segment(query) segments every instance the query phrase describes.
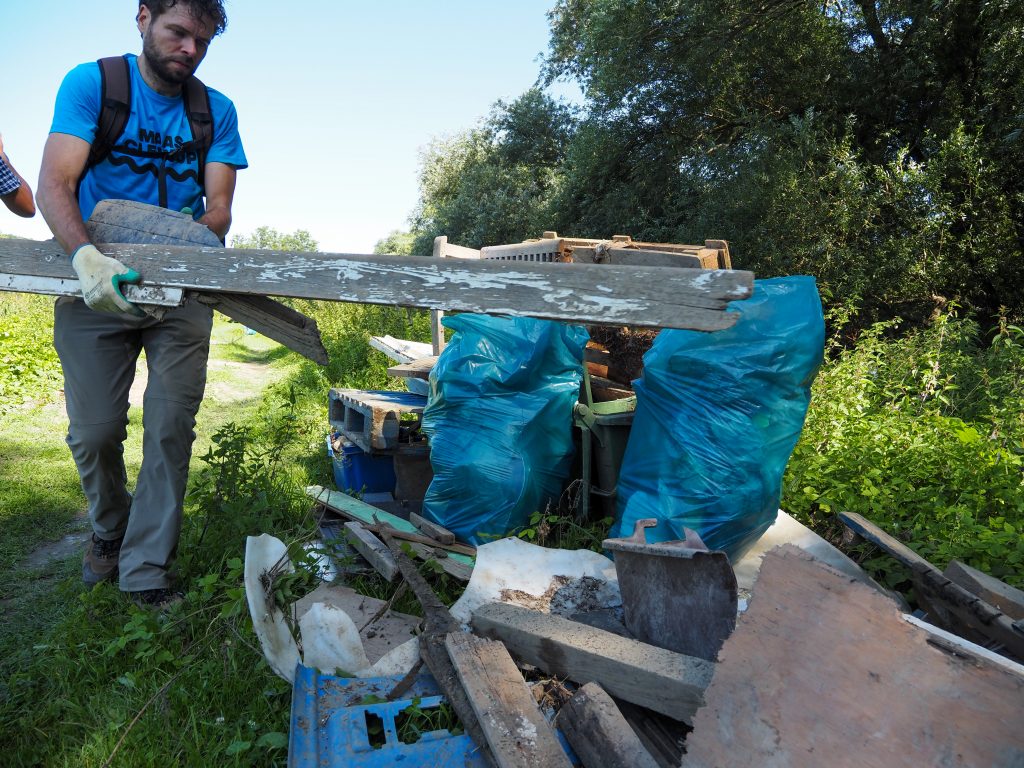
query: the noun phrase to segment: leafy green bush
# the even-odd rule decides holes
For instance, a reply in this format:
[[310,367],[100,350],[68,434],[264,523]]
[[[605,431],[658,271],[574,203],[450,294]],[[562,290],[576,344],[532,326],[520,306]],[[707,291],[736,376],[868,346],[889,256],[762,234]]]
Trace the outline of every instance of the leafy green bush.
[[62,378],[60,364],[52,344],[53,314],[53,299],[49,297],[23,294],[0,293],[0,414],[31,399],[45,401],[52,399],[59,389]]
[[[819,373],[805,430],[789,464],[784,485],[783,507],[820,531],[838,530],[832,514],[840,510],[860,513],[942,568],[954,557],[1015,585],[1024,585],[1024,331],[1005,322],[986,344],[974,322],[946,314],[926,328],[898,339],[886,339],[895,323],[874,326],[853,348],[843,351]],[[892,586],[904,575],[883,557],[865,563]]]

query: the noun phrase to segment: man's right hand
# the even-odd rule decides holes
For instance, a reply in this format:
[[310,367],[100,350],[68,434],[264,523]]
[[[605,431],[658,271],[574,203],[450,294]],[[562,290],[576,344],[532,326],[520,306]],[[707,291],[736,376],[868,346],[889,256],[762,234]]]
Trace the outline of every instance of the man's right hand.
[[142,278],[136,271],[127,267],[118,260],[104,255],[94,245],[86,243],[77,248],[72,256],[72,265],[80,281],[82,293],[86,303],[91,309],[104,312],[129,314],[140,317],[145,316],[143,311],[123,297],[120,287],[121,283],[136,283]]

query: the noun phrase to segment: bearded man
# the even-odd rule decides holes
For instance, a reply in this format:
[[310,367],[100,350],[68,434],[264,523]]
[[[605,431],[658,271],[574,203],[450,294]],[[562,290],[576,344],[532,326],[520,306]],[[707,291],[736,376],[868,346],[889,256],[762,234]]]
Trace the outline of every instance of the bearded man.
[[[227,26],[222,0],[140,0],[136,23],[143,42],[141,56],[127,55],[79,65],[66,76],[58,92],[54,116],[41,167],[37,201],[50,230],[72,260],[84,298],[60,298],[55,305],[54,342],[63,367],[69,424],[67,441],[77,465],[94,533],[83,560],[83,581],[89,586],[119,578],[119,587],[139,605],[165,607],[180,600],[169,573],[178,544],[195,421],[205,386],[213,310],[195,301],[169,310],[159,321],[126,300],[119,285],[141,279],[138,273],[99,251],[90,241],[84,222],[102,199],[126,199],[190,213],[223,241],[230,226],[236,171],[247,166],[232,101],[193,77],[211,43]],[[143,404],[143,459],[133,494],[129,492],[123,454],[131,385],[140,351],[146,351],[148,378]]]

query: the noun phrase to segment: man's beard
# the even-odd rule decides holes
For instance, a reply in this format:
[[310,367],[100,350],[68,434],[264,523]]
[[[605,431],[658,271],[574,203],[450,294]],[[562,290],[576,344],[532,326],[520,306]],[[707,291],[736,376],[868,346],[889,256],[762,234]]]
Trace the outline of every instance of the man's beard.
[[[183,84],[193,75],[196,67],[187,60],[176,59],[172,57],[161,57],[157,51],[155,45],[149,35],[145,35],[143,43],[143,54],[150,68],[159,78],[168,83]],[[177,60],[187,65],[187,69],[173,68],[170,63]]]

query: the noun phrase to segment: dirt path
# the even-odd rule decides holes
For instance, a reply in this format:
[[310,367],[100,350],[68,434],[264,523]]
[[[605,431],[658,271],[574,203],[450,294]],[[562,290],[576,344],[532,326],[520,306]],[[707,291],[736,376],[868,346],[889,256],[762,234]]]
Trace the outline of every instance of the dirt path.
[[[267,385],[280,376],[280,371],[267,363],[214,359],[209,360],[209,376],[204,399],[205,403],[216,403],[222,406],[257,397]],[[74,519],[72,532],[57,541],[45,542],[30,553],[19,563],[19,567],[29,569],[40,569],[69,557],[77,551],[81,551],[92,532],[85,511]],[[144,360],[140,359],[137,365],[135,379],[128,399],[133,406],[141,406],[148,378],[148,371]],[[44,408],[53,410],[55,418],[62,419],[64,410],[63,397],[56,402],[45,404]]]

